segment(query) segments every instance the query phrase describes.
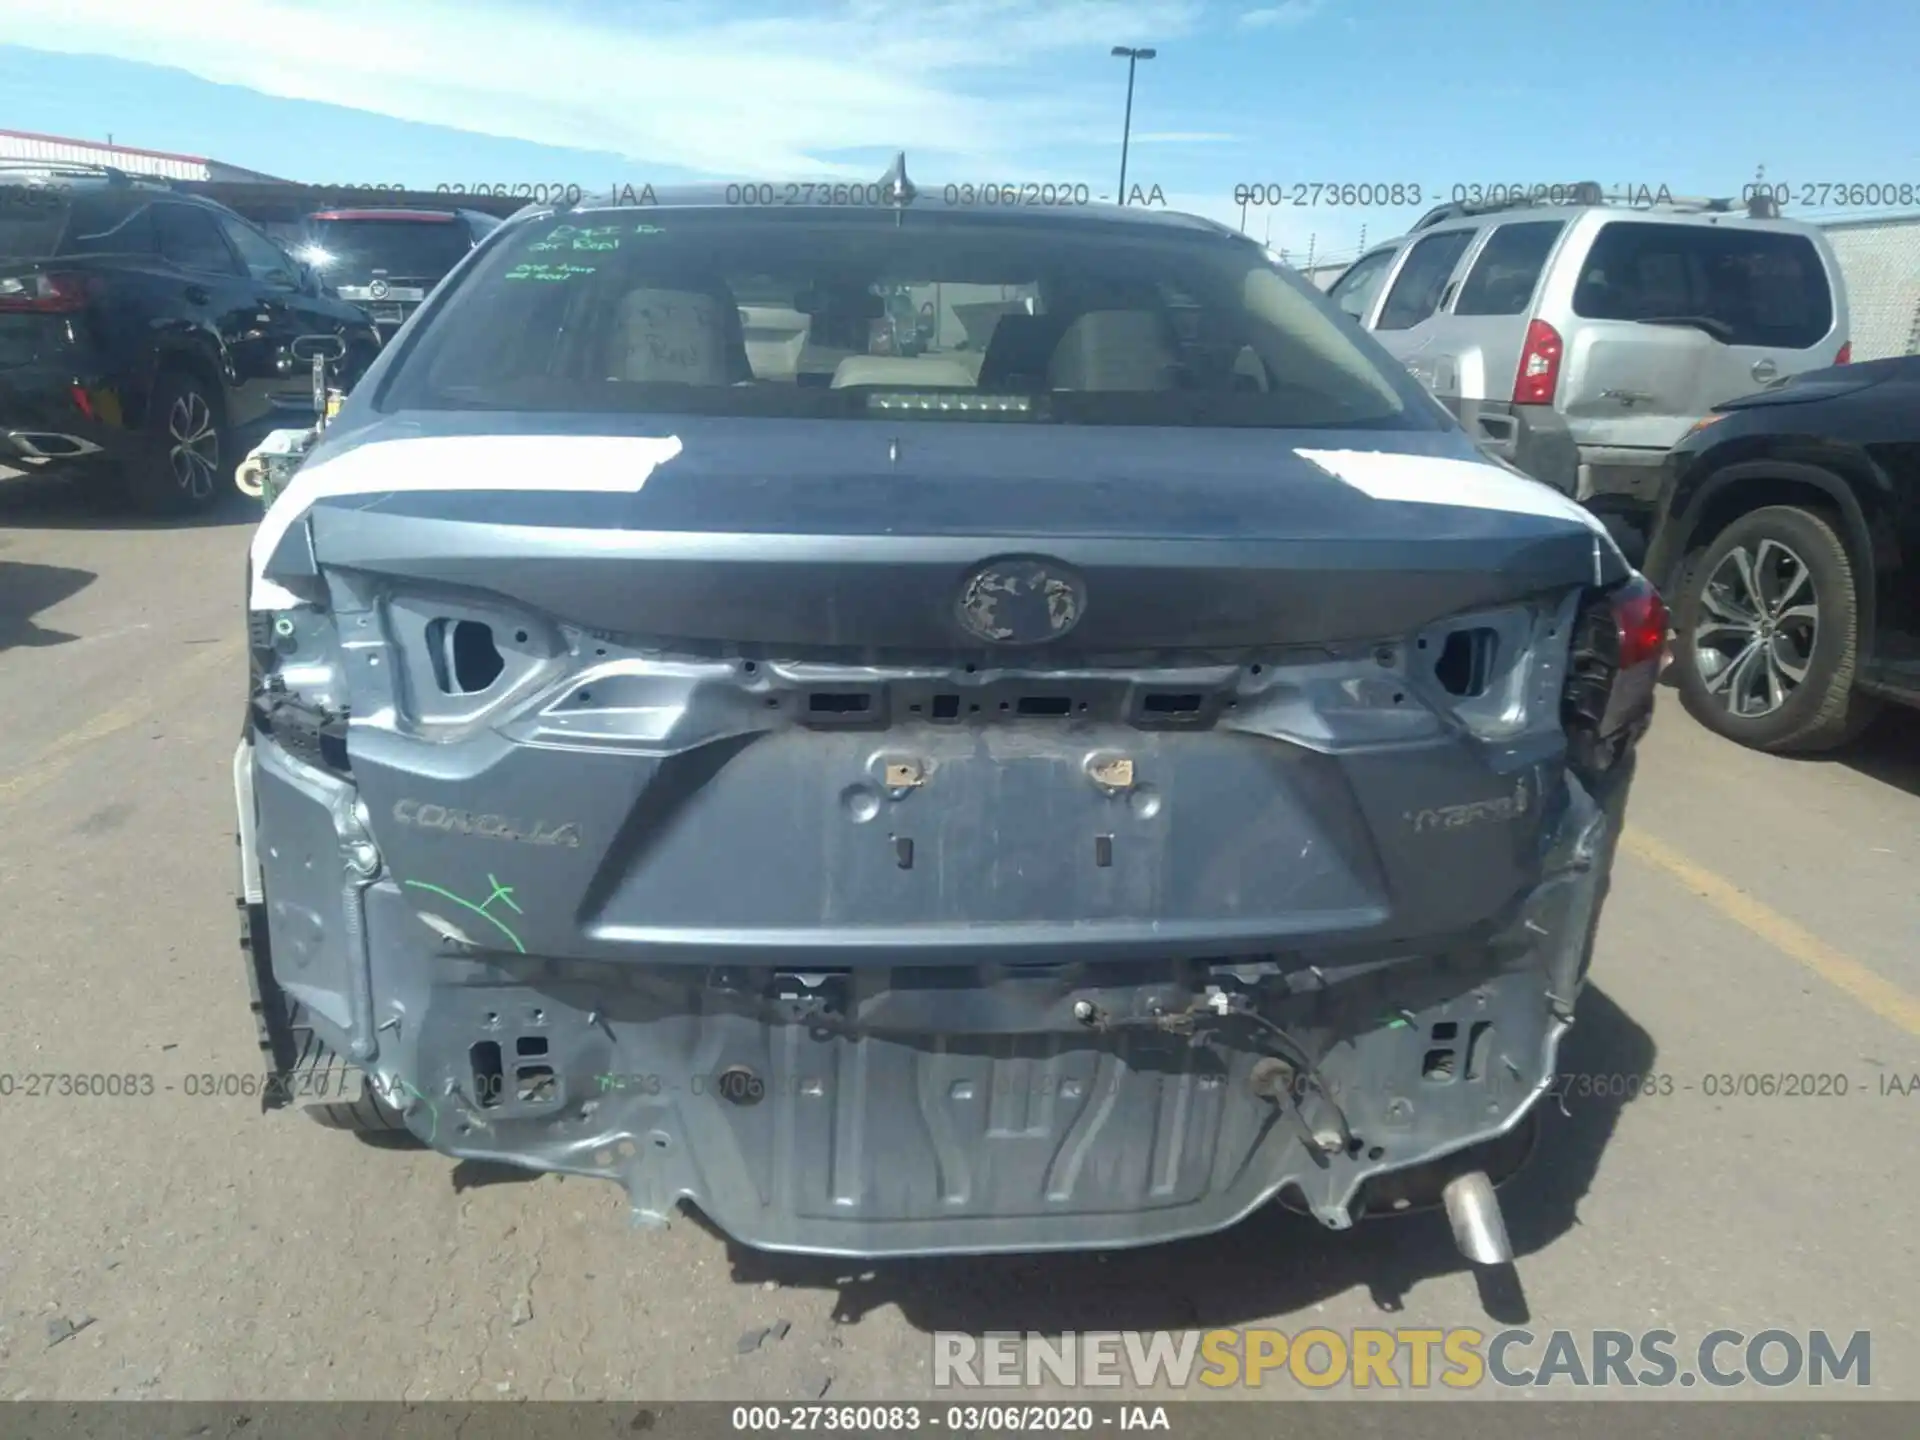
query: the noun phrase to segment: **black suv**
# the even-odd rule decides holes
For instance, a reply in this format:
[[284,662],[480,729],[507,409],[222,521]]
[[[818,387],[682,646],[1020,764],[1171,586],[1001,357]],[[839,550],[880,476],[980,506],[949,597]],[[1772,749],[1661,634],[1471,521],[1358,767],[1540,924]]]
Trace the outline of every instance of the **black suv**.
[[291,353],[295,339],[312,333],[336,337],[347,347],[335,383],[349,387],[377,353],[381,339],[363,309],[324,293],[319,279],[253,226],[221,205],[103,167],[0,167],[0,461],[23,468],[99,471],[118,479],[136,506],[151,511],[192,511],[214,505],[238,456],[229,437],[285,414],[289,424],[311,423],[311,370]]
[[365,305],[385,338],[390,338],[446,274],[500,222],[496,217],[469,210],[377,209],[328,209],[306,216],[297,257],[312,268],[344,299]]
[[1674,679],[1684,704],[1708,727],[1744,745],[1774,752],[1815,751],[1842,745],[1865,727],[1883,701],[1920,709],[1920,356],[1902,356],[1803,373],[1759,392],[1723,403],[1691,429],[1670,452],[1646,571],[1675,597]]

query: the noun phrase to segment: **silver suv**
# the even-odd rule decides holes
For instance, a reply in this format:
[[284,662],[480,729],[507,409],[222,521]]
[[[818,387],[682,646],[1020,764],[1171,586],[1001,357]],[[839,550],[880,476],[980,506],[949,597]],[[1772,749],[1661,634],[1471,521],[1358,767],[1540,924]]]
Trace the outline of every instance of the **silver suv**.
[[1784,219],[1766,196],[1739,210],[1728,200],[1681,200],[1648,207],[1605,203],[1597,185],[1568,187],[1574,203],[1446,205],[1427,213],[1409,234],[1365,254],[1332,285],[1329,298],[1368,329],[1457,415],[1483,448],[1600,511],[1644,519],[1656,499],[1661,462],[1671,446],[1718,402],[1850,358],[1848,307],[1840,269],[1822,231]]

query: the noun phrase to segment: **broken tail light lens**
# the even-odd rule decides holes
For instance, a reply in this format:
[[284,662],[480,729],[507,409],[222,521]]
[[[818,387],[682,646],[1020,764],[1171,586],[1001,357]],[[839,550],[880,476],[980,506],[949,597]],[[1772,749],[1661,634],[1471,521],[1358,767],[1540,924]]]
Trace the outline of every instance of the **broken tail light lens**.
[[1651,719],[1655,688],[1671,622],[1667,608],[1654,586],[1641,575],[1592,597],[1582,609],[1575,627],[1561,712],[1577,768],[1590,772],[1607,770]]
[[1658,662],[1663,655],[1670,622],[1668,609],[1655,588],[1642,576],[1612,591],[1611,604],[1619,639],[1619,667],[1624,670],[1650,662]]

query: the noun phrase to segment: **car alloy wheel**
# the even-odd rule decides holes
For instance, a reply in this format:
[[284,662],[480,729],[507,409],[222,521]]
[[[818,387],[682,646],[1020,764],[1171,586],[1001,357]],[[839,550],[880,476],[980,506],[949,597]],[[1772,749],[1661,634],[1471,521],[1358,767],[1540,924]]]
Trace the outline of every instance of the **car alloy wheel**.
[[1731,549],[1718,563],[1701,591],[1700,616],[1692,637],[1694,662],[1706,694],[1733,716],[1750,720],[1773,714],[1786,704],[1806,677],[1819,635],[1819,605],[1811,571],[1800,555],[1777,539],[1765,538],[1751,548],[1744,545]]
[[213,495],[220,461],[218,433],[211,410],[203,396],[188,388],[175,397],[168,414],[169,464],[175,481],[183,492],[197,502]]

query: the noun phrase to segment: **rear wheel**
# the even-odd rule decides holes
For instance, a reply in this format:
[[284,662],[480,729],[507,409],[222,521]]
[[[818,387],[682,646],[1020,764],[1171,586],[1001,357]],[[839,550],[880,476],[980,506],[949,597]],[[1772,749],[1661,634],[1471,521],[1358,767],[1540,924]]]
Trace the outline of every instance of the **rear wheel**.
[[157,514],[195,513],[211,509],[222,499],[228,449],[221,399],[216,390],[194,373],[169,370],[157,380],[149,404],[148,421],[143,443],[129,460],[123,481],[130,500],[142,510]]
[[1749,747],[1777,752],[1822,750],[1848,741],[1871,718],[1872,702],[1853,693],[1859,638],[1859,593],[1850,556],[1829,521],[1812,511],[1774,505],[1739,517],[1683,568],[1677,607],[1674,669],[1683,704],[1706,727]]

